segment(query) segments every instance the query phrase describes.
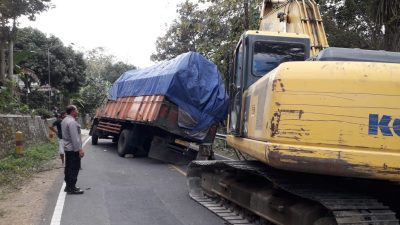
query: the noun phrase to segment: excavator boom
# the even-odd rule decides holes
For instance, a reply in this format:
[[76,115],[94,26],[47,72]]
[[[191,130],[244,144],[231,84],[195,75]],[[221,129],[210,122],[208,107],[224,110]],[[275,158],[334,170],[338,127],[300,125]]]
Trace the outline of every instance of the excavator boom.
[[289,33],[304,34],[309,36],[310,40],[311,55],[314,56],[318,54],[322,50],[329,47],[318,5],[312,0],[264,0],[262,5],[260,17],[260,25],[259,30],[263,31],[278,32]]

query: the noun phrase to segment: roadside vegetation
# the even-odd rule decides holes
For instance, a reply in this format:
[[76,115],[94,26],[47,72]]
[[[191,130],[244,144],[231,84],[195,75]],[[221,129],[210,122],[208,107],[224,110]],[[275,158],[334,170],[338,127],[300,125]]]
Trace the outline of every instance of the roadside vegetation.
[[57,152],[57,147],[55,143],[48,143],[34,146],[26,148],[23,156],[19,156],[13,153],[0,160],[0,194],[5,190],[19,189],[19,188],[24,181],[29,178],[36,173],[52,169],[56,166],[52,163],[52,159],[56,158]]
[[20,28],[20,21],[22,17],[34,21],[36,16],[55,7],[51,0],[32,0],[28,1],[2,0],[0,4],[0,114],[14,114],[39,115],[45,118],[52,117],[57,108],[63,110],[66,105],[73,103],[77,105],[81,113],[92,116],[97,106],[104,98],[110,85],[124,72],[137,67],[117,60],[115,56],[108,54],[104,48],[100,47],[85,51],[76,50],[74,43],[63,43],[58,37],[30,27]]

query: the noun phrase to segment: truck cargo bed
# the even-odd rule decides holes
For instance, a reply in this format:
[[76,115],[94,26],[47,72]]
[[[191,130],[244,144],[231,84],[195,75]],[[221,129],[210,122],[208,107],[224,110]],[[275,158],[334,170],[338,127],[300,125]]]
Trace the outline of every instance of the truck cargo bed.
[[109,99],[97,110],[95,119],[98,121],[97,129],[103,131],[117,134],[120,133],[123,128],[123,124],[129,123],[136,124],[142,124],[157,127],[170,133],[174,134],[190,141],[201,142],[213,142],[216,130],[216,128],[212,127],[204,131],[195,133],[179,126],[178,118],[179,114],[179,108],[174,104],[168,101],[164,96],[155,95],[153,96],[121,97],[114,101]]

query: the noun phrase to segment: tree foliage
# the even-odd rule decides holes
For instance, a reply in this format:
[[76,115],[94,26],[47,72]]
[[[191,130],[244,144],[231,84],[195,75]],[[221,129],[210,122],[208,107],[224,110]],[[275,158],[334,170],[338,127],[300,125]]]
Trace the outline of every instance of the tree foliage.
[[379,47],[378,33],[378,29],[372,21],[368,14],[369,5],[360,3],[355,1],[363,1],[361,0],[350,0],[342,3],[342,2],[335,0],[326,0],[321,2],[321,13],[324,20],[324,25],[330,47],[331,46],[354,48],[362,48],[375,49]]
[[[46,109],[50,108],[54,106],[63,107],[69,103],[70,99],[76,96],[79,92],[80,88],[86,84],[86,73],[85,75],[86,65],[82,53],[74,51],[71,46],[66,46],[55,36],[46,37],[46,35],[37,29],[29,28],[23,28],[17,33],[15,44],[15,62],[19,63],[16,70],[20,80],[24,82],[24,88],[19,91],[20,100],[33,109],[37,109],[41,108]],[[37,90],[31,86],[32,82],[38,83],[41,86],[50,84],[53,89],[51,92],[44,90]]]
[[96,109],[102,102],[107,95],[107,91],[109,87],[109,82],[98,78],[90,77],[88,80],[87,85],[81,89],[79,96],[79,97],[74,99],[74,104],[76,104],[80,109],[81,113],[92,115],[94,114]]
[[321,10],[328,39],[330,46],[370,49],[394,51],[400,51],[400,2],[389,0],[320,0]]
[[13,74],[13,55],[14,41],[16,37],[17,32],[18,18],[23,16],[27,16],[31,20],[35,20],[35,15],[47,10],[51,7],[50,0],[1,0],[0,3],[0,68],[0,82],[4,81],[5,78],[6,62],[4,51],[7,43],[9,45],[9,49],[8,53],[9,57],[8,66],[10,75]]
[[155,61],[167,60],[173,58],[182,53],[189,51],[198,51],[217,64],[222,73],[226,72],[227,62],[226,57],[231,53],[244,30],[251,29],[256,29],[258,26],[259,6],[262,0],[203,0],[196,3],[187,0],[179,5],[177,10],[178,18],[174,20],[164,36],[158,38],[156,42],[156,53],[152,54],[151,59]]
[[85,55],[85,60],[87,64],[86,75],[87,73],[87,81],[86,86],[81,89],[79,97],[75,98],[74,102],[79,106],[82,112],[92,115],[94,114],[95,110],[102,102],[107,95],[107,92],[112,83],[124,72],[132,69],[136,69],[136,66],[124,63],[116,60],[116,57],[107,53],[104,48],[100,47],[88,51]]
[[39,79],[41,84],[49,84],[49,71],[50,73],[50,84],[51,86],[60,90],[65,93],[77,93],[81,87],[85,84],[86,78],[85,69],[86,71],[86,64],[83,57],[83,54],[74,51],[71,46],[64,46],[60,39],[54,36],[47,38],[45,34],[36,29],[30,28],[24,28],[18,33],[15,46],[17,51],[21,51],[30,52],[29,57],[21,61],[19,66],[33,70]]
[[372,0],[371,13],[377,25],[381,27],[384,26],[383,43],[383,49],[391,51],[400,51],[400,1],[396,0]]
[[36,15],[37,14],[48,9],[51,5],[49,4],[51,0],[2,0],[0,3],[0,11],[2,20],[6,20],[5,22],[12,22],[7,20],[15,20],[20,17],[23,16],[28,16],[29,20],[34,20]]
[[88,75],[88,77],[95,77],[100,78],[109,82],[112,83],[124,72],[129,70],[136,69],[136,66],[122,62],[123,61],[117,61],[115,56],[107,53],[103,47],[98,47],[86,52],[86,56],[87,68],[86,72]]

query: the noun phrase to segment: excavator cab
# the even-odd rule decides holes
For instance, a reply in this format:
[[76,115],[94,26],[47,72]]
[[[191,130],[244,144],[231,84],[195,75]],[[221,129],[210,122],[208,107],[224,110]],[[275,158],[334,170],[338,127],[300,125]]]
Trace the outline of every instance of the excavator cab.
[[247,89],[250,86],[260,78],[266,75],[282,63],[292,61],[303,61],[310,57],[310,41],[308,36],[300,34],[294,34],[273,32],[257,31],[247,31],[242,36],[234,52],[233,65],[230,71],[229,78],[229,82],[230,106],[228,123],[228,133],[237,136],[242,136],[243,105],[246,101],[243,98],[243,94]]

